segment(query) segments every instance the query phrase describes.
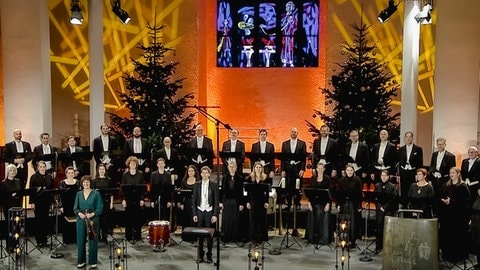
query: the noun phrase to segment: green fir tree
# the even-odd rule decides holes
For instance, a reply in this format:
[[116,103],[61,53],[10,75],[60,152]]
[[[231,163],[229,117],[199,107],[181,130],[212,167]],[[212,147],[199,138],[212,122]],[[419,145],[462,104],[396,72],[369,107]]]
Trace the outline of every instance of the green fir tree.
[[[398,122],[400,113],[393,113],[391,106],[392,99],[397,95],[398,86],[386,67],[387,63],[380,62],[374,57],[376,45],[369,45],[367,39],[368,26],[364,24],[359,26],[353,23],[352,27],[355,31],[353,44],[343,44],[342,55],[347,53],[347,59],[342,63],[336,63],[341,69],[331,77],[331,89],[321,89],[321,93],[326,97],[325,102],[326,112],[314,108],[313,118],[319,117],[331,129],[332,135],[343,144],[347,139],[351,130],[357,129],[369,146],[378,141],[378,133],[382,128],[390,132],[390,138],[397,138],[399,134],[399,126]],[[319,134],[319,128],[307,120],[307,125],[314,136]]]
[[151,41],[150,46],[138,45],[143,61],[132,59],[134,67],[134,75],[126,74],[124,80],[127,91],[119,94],[129,113],[125,118],[116,114],[110,114],[112,125],[115,132],[126,137],[130,136],[134,127],[138,125],[142,130],[142,137],[148,138],[150,144],[155,148],[160,148],[164,137],[170,135],[173,144],[179,147],[187,142],[193,134],[191,126],[194,115],[186,111],[190,101],[195,97],[190,93],[178,97],[177,92],[181,89],[184,78],[176,78],[175,73],[178,62],[165,61],[165,55],[169,52],[173,52],[173,49],[165,47],[160,40],[160,32],[165,26],[160,27],[147,25]]

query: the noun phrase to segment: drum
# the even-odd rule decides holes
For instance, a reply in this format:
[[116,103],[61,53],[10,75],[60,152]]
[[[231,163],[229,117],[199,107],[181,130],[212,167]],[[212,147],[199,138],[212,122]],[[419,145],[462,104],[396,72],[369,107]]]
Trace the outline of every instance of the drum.
[[155,221],[151,221],[148,223],[149,231],[149,244],[155,247],[160,246],[164,246],[168,244],[169,244],[170,233],[169,230],[170,226],[170,222],[169,221],[159,220],[153,220]]

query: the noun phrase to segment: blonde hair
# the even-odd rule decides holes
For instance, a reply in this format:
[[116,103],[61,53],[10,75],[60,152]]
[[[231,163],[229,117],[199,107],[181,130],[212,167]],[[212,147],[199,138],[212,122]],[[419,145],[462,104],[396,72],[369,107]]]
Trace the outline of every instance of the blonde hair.
[[[258,161],[254,163],[253,169],[251,173],[250,172],[250,177],[252,182],[257,180],[262,181],[266,180],[267,176],[264,172],[264,168],[261,162]],[[258,165],[260,165],[262,169],[261,173],[259,177],[258,179],[255,173],[255,167]]]
[[456,184],[453,184],[453,182],[451,178],[450,177],[446,184],[447,186],[451,186],[453,185],[457,186],[461,185],[464,181],[462,180],[461,171],[460,169],[456,167],[451,167],[449,171],[453,169],[454,170],[455,170],[458,176],[458,180]]

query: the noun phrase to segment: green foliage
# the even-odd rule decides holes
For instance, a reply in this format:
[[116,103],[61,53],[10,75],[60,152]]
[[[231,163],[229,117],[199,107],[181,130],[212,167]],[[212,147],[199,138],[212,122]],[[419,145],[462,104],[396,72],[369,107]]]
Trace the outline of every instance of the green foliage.
[[129,115],[125,118],[115,114],[110,114],[112,125],[115,132],[121,134],[125,137],[130,136],[134,127],[137,126],[142,129],[142,137],[147,138],[153,147],[160,148],[164,136],[170,136],[174,144],[179,146],[187,142],[193,134],[193,132],[190,126],[193,119],[193,114],[185,112],[189,104],[194,97],[191,92],[177,98],[177,92],[181,89],[184,78],[175,78],[176,66],[180,63],[171,61],[167,63],[164,59],[166,54],[174,50],[164,46],[159,40],[159,32],[166,26],[154,27],[147,25],[147,27],[150,31],[151,45],[147,46],[141,45],[137,47],[142,51],[141,55],[144,61],[132,60],[134,67],[134,75],[125,74],[123,78],[128,91],[124,93],[119,93],[122,101],[129,111]]
[[[343,44],[342,54],[348,53],[347,59],[342,63],[336,63],[341,69],[331,77],[331,89],[321,89],[321,93],[326,97],[325,106],[331,115],[315,108],[313,118],[319,117],[333,131],[333,136],[343,142],[347,141],[350,130],[357,129],[370,146],[378,140],[378,132],[382,129],[388,130],[391,138],[399,135],[399,113],[392,113],[391,104],[393,97],[397,96],[398,87],[393,79],[393,75],[387,72],[386,63],[379,63],[375,57],[376,45],[369,45],[366,38],[368,27],[363,23],[361,27],[353,23],[352,27],[355,31],[354,44]],[[319,133],[318,127],[306,120],[309,131],[315,135]]]

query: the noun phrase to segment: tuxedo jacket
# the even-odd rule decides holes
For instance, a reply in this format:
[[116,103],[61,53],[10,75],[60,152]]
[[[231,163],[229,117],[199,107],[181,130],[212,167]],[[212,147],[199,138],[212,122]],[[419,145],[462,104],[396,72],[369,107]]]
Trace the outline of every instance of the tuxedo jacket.
[[[443,178],[448,178],[449,172],[451,168],[456,166],[456,162],[455,155],[452,153],[445,150],[445,154],[440,165],[440,168],[438,172],[440,172]],[[437,164],[438,151],[436,151],[432,154],[431,161],[429,171],[430,174],[434,172],[437,172],[436,168]]]
[[[147,139],[145,138],[141,138],[141,140],[142,148],[141,153],[145,162],[142,167],[149,167],[151,153],[150,152],[150,147]],[[125,161],[128,157],[134,155],[134,141],[133,137],[126,140],[124,146],[123,153]]]
[[462,160],[461,169],[461,171],[462,179],[466,180],[468,178],[470,182],[476,181],[480,181],[480,158],[476,158],[470,170],[468,169],[469,167],[469,158]]
[[[26,152],[27,153],[32,153],[31,145],[28,142],[22,141],[24,153],[18,153],[16,147],[15,141],[11,141],[5,145],[4,156],[5,162],[12,164],[15,164],[14,159],[22,157],[25,157]],[[24,166],[26,169],[27,163],[31,160],[27,157],[25,161]]]
[[[209,205],[213,206],[212,207],[213,215],[218,217],[219,211],[219,191],[217,183],[214,182],[210,180],[209,183],[208,199]],[[194,185],[192,199],[192,216],[196,216],[198,211],[201,211],[197,208],[201,203],[202,181],[197,181]]]
[[[67,147],[63,149],[63,151],[66,155],[64,156],[62,161],[63,163],[63,167],[65,168],[69,166],[73,166],[73,161],[75,161],[77,167],[77,171],[79,171],[81,176],[82,175],[83,175],[84,162],[81,160],[74,160],[71,156],[72,154],[70,150],[70,147]],[[83,150],[81,147],[77,146],[75,146],[75,152],[83,152]]]
[[[386,146],[384,154],[383,159],[384,166],[390,166],[390,170],[389,168],[390,173],[394,172],[397,161],[397,151],[395,145],[389,142],[388,142]],[[380,147],[380,143],[377,143],[372,147],[370,156],[372,164],[373,169],[372,167],[373,172],[375,170],[375,166],[379,166],[378,161],[379,155],[378,157]]]
[[[245,159],[245,143],[237,139],[236,143],[235,150],[234,152],[238,153],[242,153],[241,154],[239,158],[236,158],[237,166],[240,170],[241,169]],[[222,152],[232,152],[231,149],[231,140],[228,140],[224,142],[222,146]],[[228,159],[226,159],[222,158],[222,163],[223,161],[224,166],[227,166]]]
[[[263,160],[266,162],[264,163],[269,163],[268,165],[264,166],[264,172],[268,175],[271,171],[275,169],[275,158],[274,156],[275,152],[275,148],[273,144],[269,142],[266,142],[265,150],[265,154],[268,154],[272,156],[267,160]],[[255,143],[253,143],[251,149],[251,153],[255,153],[257,154],[261,153],[260,141]],[[251,160],[251,167],[253,171],[253,169],[254,163],[259,160]]]
[[[297,139],[296,149],[294,150],[293,154],[298,154],[303,156],[304,157],[299,160],[293,160],[289,158],[282,157],[281,166],[281,170],[284,171],[289,168],[291,168],[290,163],[290,161],[300,161],[299,165],[295,165],[293,169],[297,171],[301,170],[305,170],[306,162],[306,154],[307,156],[306,148],[306,144],[303,140]],[[282,146],[281,153],[283,154],[287,154],[287,155],[292,153],[290,145],[290,140],[289,140],[282,142]]]
[[[370,159],[369,158],[369,150],[367,144],[359,141],[355,158],[353,161],[360,167],[362,172],[368,172]],[[347,164],[352,162],[352,158],[350,156],[350,151],[352,143],[351,141],[350,141],[346,143],[343,155],[343,162],[342,166],[345,167]]]
[[[214,156],[213,149],[213,143],[211,139],[205,136],[204,135],[202,149],[204,149],[205,153],[201,155],[202,160],[208,159],[205,164],[205,165],[211,167],[209,168],[213,168],[213,160]],[[197,138],[195,135],[189,142],[188,146],[190,159],[189,164],[193,164],[191,159],[195,159],[196,161],[197,155],[197,150],[195,149],[199,149],[197,143]]]
[[156,164],[156,160],[159,158],[163,158],[164,159],[166,164],[165,168],[169,168],[174,169],[171,173],[175,174],[179,174],[180,166],[180,160],[179,155],[177,150],[173,148],[170,148],[170,158],[167,157],[167,154],[165,148],[161,148],[156,154],[153,162]]
[[407,160],[407,148],[405,144],[401,147],[400,147],[398,152],[400,168],[405,167],[408,161],[410,165],[413,169],[418,169],[422,167],[423,167],[423,149],[419,146],[412,144],[412,149],[409,160]]
[[[94,158],[95,160],[97,165],[101,163],[102,154],[104,151],[103,142],[101,136],[94,138],[93,143],[93,148]],[[110,155],[113,154],[110,152],[116,149],[117,149],[117,143],[116,138],[112,136],[108,136],[108,150]],[[109,159],[113,159],[112,155]]]
[[[39,145],[34,147],[34,150],[33,150],[35,158],[34,161],[35,161],[33,165],[36,171],[36,162],[38,162],[42,156],[46,155],[43,151],[43,145],[41,144]],[[55,157],[48,161],[50,161],[52,166],[52,169],[55,173],[57,170],[57,164],[56,159]],[[58,150],[57,149],[57,148],[51,145],[50,146],[50,154],[56,154]]]
[[339,166],[340,152],[337,140],[333,139],[329,137],[327,143],[325,150],[325,154],[321,156],[321,139],[315,139],[313,143],[313,165],[316,166],[320,159],[325,159],[327,163],[325,167],[328,175],[332,170],[337,170]]

